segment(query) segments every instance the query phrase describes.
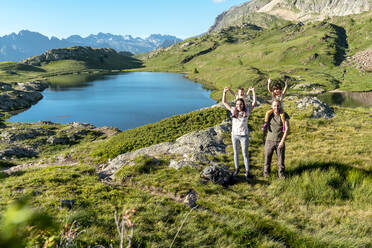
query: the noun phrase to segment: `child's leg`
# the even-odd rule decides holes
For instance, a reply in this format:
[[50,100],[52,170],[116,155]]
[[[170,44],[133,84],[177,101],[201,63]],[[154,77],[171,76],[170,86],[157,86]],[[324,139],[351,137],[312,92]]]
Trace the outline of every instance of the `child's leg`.
[[266,112],[265,118],[265,122],[266,124],[269,120],[270,115],[273,113],[273,109],[270,109],[270,110]]
[[267,124],[269,120],[270,116],[273,112],[273,111],[271,108],[270,110],[266,112],[265,117],[265,122],[263,126],[262,125],[262,130],[265,131],[267,127]]

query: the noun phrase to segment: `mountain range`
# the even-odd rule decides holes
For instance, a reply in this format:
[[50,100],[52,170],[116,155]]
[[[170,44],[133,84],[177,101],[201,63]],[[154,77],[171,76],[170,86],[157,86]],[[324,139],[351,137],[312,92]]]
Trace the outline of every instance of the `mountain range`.
[[93,48],[111,48],[117,51],[127,51],[133,53],[138,53],[149,52],[158,48],[165,48],[182,40],[178,38],[170,35],[153,34],[146,38],[145,39],[137,37],[135,38],[130,35],[115,35],[108,33],[99,33],[95,35],[92,34],[84,38],[78,35],[73,35],[65,39],[59,39],[55,37],[49,38],[39,33],[26,30],[22,30],[18,34],[14,33],[0,37],[0,61],[18,61],[33,56],[38,55],[50,49],[57,48],[64,48],[74,46],[89,46]]

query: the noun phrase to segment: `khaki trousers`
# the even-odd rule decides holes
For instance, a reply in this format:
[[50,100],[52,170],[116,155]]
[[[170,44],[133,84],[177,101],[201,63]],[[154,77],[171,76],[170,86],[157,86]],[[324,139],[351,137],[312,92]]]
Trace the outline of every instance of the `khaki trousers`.
[[264,172],[268,174],[270,174],[271,170],[271,163],[274,150],[275,151],[277,156],[278,162],[278,172],[279,176],[284,175],[285,171],[285,167],[284,163],[285,157],[285,145],[280,149],[278,148],[280,141],[274,141],[266,140],[265,145],[265,161]]

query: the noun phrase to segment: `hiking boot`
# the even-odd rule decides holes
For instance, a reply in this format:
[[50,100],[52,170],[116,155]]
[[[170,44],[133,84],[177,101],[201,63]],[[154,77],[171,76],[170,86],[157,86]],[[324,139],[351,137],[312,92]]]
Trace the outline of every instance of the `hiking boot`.
[[253,179],[253,175],[252,175],[248,172],[246,172],[245,175],[246,180]]
[[239,174],[240,170],[239,168],[236,168],[233,174],[233,176],[237,176]]

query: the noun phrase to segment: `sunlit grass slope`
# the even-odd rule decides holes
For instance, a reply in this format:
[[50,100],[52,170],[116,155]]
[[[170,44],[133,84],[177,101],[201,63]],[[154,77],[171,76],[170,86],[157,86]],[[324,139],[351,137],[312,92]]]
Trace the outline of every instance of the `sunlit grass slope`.
[[[169,48],[149,56],[145,63],[148,70],[159,70],[185,72],[189,78],[202,82],[215,89],[221,89],[226,85],[247,87],[251,85],[255,86],[261,94],[265,92],[266,81],[268,77],[283,80],[288,77],[292,86],[301,83],[315,83],[325,90],[340,89],[357,90],[371,90],[372,73],[363,73],[345,63],[347,57],[372,46],[372,41],[369,36],[363,35],[371,32],[371,13],[365,13],[360,15],[332,19],[321,22],[306,24],[292,24],[270,29],[257,30],[252,26],[248,26],[226,29],[221,32],[208,34],[195,38],[188,39]],[[215,92],[213,96],[217,99],[219,93]],[[343,70],[347,70],[345,76]]]
[[[263,164],[263,149],[261,132],[262,117],[267,109],[265,105],[254,110],[249,121],[251,136],[249,149],[252,173],[255,177],[247,184],[241,175],[229,189],[212,183],[201,184],[199,174],[203,167],[187,167],[180,170],[169,169],[167,157],[160,158],[160,163],[154,163],[151,158],[139,157],[135,160],[135,164],[121,169],[117,174],[116,187],[109,186],[100,181],[93,165],[58,166],[46,168],[33,169],[10,176],[2,176],[0,180],[2,186],[0,189],[2,209],[10,201],[24,195],[30,195],[32,204],[56,217],[61,226],[75,220],[83,231],[74,242],[78,248],[99,244],[109,246],[110,242],[119,245],[119,238],[116,232],[113,216],[115,207],[128,209],[137,208],[133,221],[135,222],[133,247],[169,247],[174,240],[174,247],[356,247],[368,247],[372,245],[370,238],[371,234],[372,174],[372,159],[370,154],[372,134],[369,110],[336,108],[336,117],[330,120],[318,119],[309,119],[311,110],[301,112],[297,110],[293,102],[286,102],[286,109],[290,116],[290,134],[286,143],[286,160],[287,176],[285,180],[278,179],[274,158],[272,175],[268,179],[262,178]],[[135,137],[142,137],[139,133],[129,140],[123,135],[112,138],[112,142],[100,141],[96,144],[105,144],[102,148],[108,152],[111,144],[114,152],[120,144],[137,146]],[[180,201],[192,189],[199,195],[197,203],[200,207],[192,211]],[[228,145],[228,154],[214,158],[215,161],[233,168],[233,155],[229,134],[225,134]],[[76,203],[71,210],[59,207],[62,199],[73,199]],[[96,147],[83,145],[84,156]],[[164,125],[153,126],[153,133],[162,132]],[[53,235],[59,238],[59,231],[46,234],[45,239]],[[104,151],[99,156],[106,158]]]

